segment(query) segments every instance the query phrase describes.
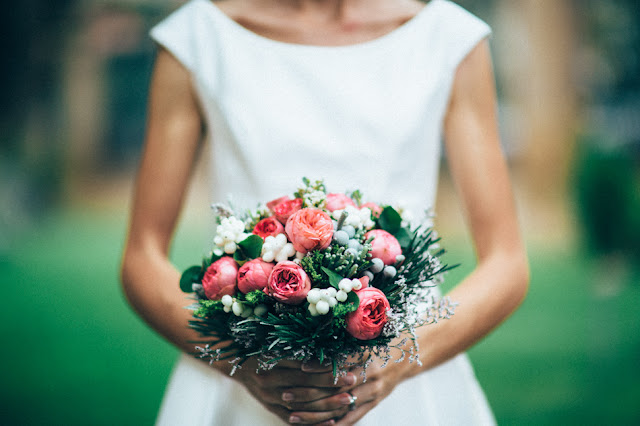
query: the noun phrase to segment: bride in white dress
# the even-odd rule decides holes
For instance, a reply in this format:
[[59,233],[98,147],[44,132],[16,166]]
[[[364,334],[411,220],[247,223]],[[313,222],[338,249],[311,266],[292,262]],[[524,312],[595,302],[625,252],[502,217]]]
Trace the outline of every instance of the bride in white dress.
[[322,178],[333,192],[360,188],[368,200],[399,203],[418,213],[434,205],[441,141],[444,136],[448,164],[460,194],[478,256],[477,268],[449,294],[460,304],[453,319],[419,329],[422,366],[405,362],[370,368],[366,383],[352,373],[334,386],[329,373],[291,363],[259,375],[247,367],[230,378],[227,363],[206,364],[184,354],[172,375],[157,421],[160,425],[346,424],[493,425],[493,415],[463,351],[490,332],[518,306],[527,291],[527,263],[516,220],[507,171],[498,140],[495,115],[495,92],[487,43],[488,25],[448,0],[432,0],[425,4],[414,0],[200,0],[191,0],[154,28],[151,35],[159,45],[151,89],[147,138],[137,185],[122,271],[125,293],[136,310],[157,331],[186,352],[193,352],[194,333],[186,327],[190,314],[177,284],[179,275],[166,256],[201,139],[211,144],[211,202],[223,201],[231,193],[237,203],[248,207],[292,192],[302,176]]

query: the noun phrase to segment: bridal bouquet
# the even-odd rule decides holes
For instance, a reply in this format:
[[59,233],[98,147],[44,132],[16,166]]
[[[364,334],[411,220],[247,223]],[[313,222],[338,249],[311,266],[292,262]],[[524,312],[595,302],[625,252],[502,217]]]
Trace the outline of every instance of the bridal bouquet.
[[181,276],[180,288],[194,297],[192,327],[203,336],[203,346],[198,346],[196,356],[214,361],[226,359],[235,365],[232,373],[251,357],[257,357],[259,368],[270,369],[282,359],[305,361],[316,359],[322,363],[331,362],[336,377],[357,359],[365,368],[375,355],[389,362],[392,348],[400,349],[399,358],[419,362],[415,328],[452,316],[455,305],[447,298],[438,298],[431,289],[442,281],[442,273],[451,268],[438,260],[442,252],[434,232],[425,225],[413,227],[403,220],[401,209],[369,202],[363,204],[359,190],[349,193],[327,193],[323,182],[305,180],[293,197],[283,196],[249,212],[237,212],[226,206],[214,205],[218,223],[212,252],[199,265],[188,268]]

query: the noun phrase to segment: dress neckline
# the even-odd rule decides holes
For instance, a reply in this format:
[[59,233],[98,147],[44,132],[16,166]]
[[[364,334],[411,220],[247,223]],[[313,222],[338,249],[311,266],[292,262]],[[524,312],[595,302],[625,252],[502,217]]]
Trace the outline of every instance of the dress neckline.
[[434,4],[443,0],[431,0],[427,3],[411,18],[391,31],[370,40],[342,45],[319,45],[288,42],[278,40],[261,35],[243,26],[234,20],[220,9],[212,0],[194,0],[202,3],[206,3],[206,8],[225,25],[229,28],[229,31],[233,31],[257,43],[261,43],[273,48],[278,48],[295,50],[300,51],[352,51],[358,49],[364,49],[389,43],[408,32],[427,16],[429,15]]

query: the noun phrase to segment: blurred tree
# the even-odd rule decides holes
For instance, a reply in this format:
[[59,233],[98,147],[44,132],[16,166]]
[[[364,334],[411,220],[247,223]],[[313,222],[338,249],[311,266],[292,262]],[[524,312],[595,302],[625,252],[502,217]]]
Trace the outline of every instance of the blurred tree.
[[61,158],[60,124],[61,120],[60,95],[60,57],[69,25],[69,11],[76,0],[59,0],[52,2],[33,0],[25,0],[11,4],[2,15],[0,22],[4,31],[0,44],[5,59],[0,71],[0,126],[2,137],[0,148],[0,201],[3,207],[0,217],[0,225],[7,236],[24,218],[24,212],[38,213],[57,199],[60,187],[59,173]]
[[578,214],[589,252],[604,259],[612,257],[632,265],[640,264],[640,160],[640,22],[640,2],[633,0],[623,0],[612,2],[601,0],[586,0],[580,2],[579,12],[584,36],[576,61],[577,88],[586,106],[581,152],[577,158],[575,170],[575,188]]

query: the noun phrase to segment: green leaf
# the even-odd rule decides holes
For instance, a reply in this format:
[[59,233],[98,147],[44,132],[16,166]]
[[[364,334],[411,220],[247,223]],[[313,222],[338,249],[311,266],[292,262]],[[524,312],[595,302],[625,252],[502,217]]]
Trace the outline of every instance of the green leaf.
[[234,252],[233,257],[233,259],[240,264],[244,263],[247,259],[242,250],[238,249]]
[[383,209],[378,220],[380,227],[384,230],[392,234],[394,234],[400,230],[402,220],[400,214],[392,207],[388,206]]
[[331,285],[337,289],[339,289],[338,283],[339,285],[339,283],[344,277],[337,273],[325,267],[322,267],[322,270],[326,273],[329,278],[329,281]]
[[198,265],[199,266],[194,266],[190,267],[182,273],[180,280],[180,288],[183,292],[188,293],[193,293],[192,284],[195,282],[199,281],[201,276],[202,267]]
[[405,228],[400,228],[394,235],[402,248],[408,248],[411,243],[413,238],[410,232]]
[[353,304],[353,311],[355,311],[359,306],[360,300],[358,296],[355,291],[352,291],[348,293],[347,297],[346,304]]
[[259,235],[252,234],[239,243],[238,244],[239,248],[241,249],[242,253],[246,258],[253,259],[260,257],[262,249],[263,244],[263,240]]

